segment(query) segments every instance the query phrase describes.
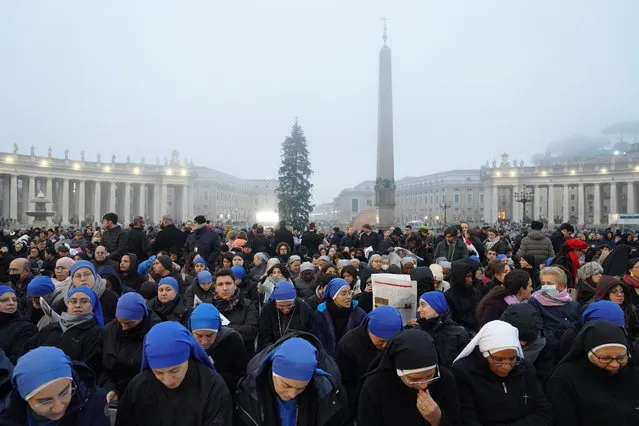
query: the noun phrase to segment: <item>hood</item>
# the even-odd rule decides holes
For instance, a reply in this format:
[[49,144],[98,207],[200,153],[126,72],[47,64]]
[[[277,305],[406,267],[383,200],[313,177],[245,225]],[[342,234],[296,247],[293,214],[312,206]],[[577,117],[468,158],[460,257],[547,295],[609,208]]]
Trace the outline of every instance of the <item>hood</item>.
[[500,319],[501,320],[508,323],[517,328],[519,332],[520,340],[530,343],[537,339],[539,329],[540,317],[537,311],[533,306],[526,303],[512,304],[505,310]]
[[449,281],[452,287],[456,289],[463,289],[472,287],[472,285],[466,288],[465,282],[465,278],[468,274],[473,272],[473,264],[472,264],[464,259],[460,259],[455,261],[451,263],[450,276]]
[[544,233],[542,231],[538,230],[530,230],[527,235],[530,239],[537,240],[541,240],[545,238],[546,237]]
[[98,268],[98,275],[104,279],[108,279],[112,283],[113,287],[112,290],[118,294],[122,294],[122,282],[118,274],[113,267],[109,266],[103,266]]
[[615,277],[607,275],[603,275],[600,280],[597,284],[595,295],[595,301],[598,301],[604,299],[612,289],[615,286],[619,285],[623,288],[624,292],[624,305],[627,305],[630,301],[632,297],[630,290],[625,283],[624,283],[619,279]]
[[137,275],[137,270],[139,262],[137,255],[129,252],[130,253],[124,253],[129,256],[130,260],[130,266],[128,271],[126,272],[130,275]]

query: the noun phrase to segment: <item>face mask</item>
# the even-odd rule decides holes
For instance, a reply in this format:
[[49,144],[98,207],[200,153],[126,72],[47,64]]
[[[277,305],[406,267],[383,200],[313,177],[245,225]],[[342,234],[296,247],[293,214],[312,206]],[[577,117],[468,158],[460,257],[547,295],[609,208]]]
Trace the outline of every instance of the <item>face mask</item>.
[[21,275],[19,274],[10,274],[10,280],[13,285],[17,284],[21,277]]
[[558,294],[558,292],[556,286],[557,285],[542,285],[541,290],[550,296],[554,296]]
[[381,269],[384,270],[388,270],[389,266],[388,264],[382,264]]

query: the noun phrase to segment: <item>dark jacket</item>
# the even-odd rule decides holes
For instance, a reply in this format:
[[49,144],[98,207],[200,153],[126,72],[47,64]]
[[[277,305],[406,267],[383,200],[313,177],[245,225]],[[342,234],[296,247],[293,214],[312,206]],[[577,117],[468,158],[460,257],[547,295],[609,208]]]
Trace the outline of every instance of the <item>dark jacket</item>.
[[362,233],[359,239],[359,247],[364,249],[370,246],[376,252],[378,249],[380,241],[379,240],[379,234],[376,232],[371,232],[370,234]]
[[12,314],[0,313],[0,347],[14,365],[19,356],[23,353],[22,349],[28,339],[35,335],[38,331],[37,327],[27,319],[23,317],[19,312]]
[[398,242],[397,242],[390,237],[388,237],[383,239],[379,247],[379,249],[378,253],[381,255],[388,255],[394,248],[398,246]]
[[[64,417],[56,422],[56,426],[77,426],[81,425],[102,426],[110,426],[110,420],[105,416],[106,392],[102,389],[96,386],[95,374],[85,365],[75,362],[72,373],[74,382],[77,388],[65,413]],[[7,426],[22,426],[34,424],[35,419],[27,414],[31,410],[25,401],[15,389],[11,394],[6,411],[0,415],[0,425]]]
[[345,234],[341,242],[341,245],[345,247],[354,248],[359,248],[360,246],[360,241],[357,235],[356,234],[348,235],[350,234]]
[[[478,306],[477,317],[480,328],[487,323],[494,320],[498,320],[507,308],[508,306],[503,297],[493,297],[494,290],[491,290],[480,302]],[[497,288],[501,294],[504,289]]]
[[446,240],[441,241],[435,248],[434,257],[435,259],[441,257],[448,259],[448,261],[452,262],[456,260],[467,258],[469,257],[468,249],[463,239],[458,237],[456,241],[452,250],[452,254],[453,255],[449,256],[449,246]]
[[139,264],[139,259],[135,254],[131,253],[122,253],[128,255],[130,259],[130,269],[126,273],[122,273],[118,266],[117,272],[123,287],[127,287],[132,289],[138,292],[141,284],[145,282],[145,277],[137,273],[137,268]]
[[577,302],[582,305],[586,305],[590,303],[594,297],[596,292],[596,287],[592,286],[589,282],[585,280],[579,279],[576,285],[577,293]]
[[305,281],[301,275],[294,279],[294,283],[298,297],[305,299],[314,295],[315,294],[315,290],[317,286],[315,279],[314,279],[309,282]]
[[69,329],[63,333],[59,323],[52,323],[46,326],[35,335],[28,340],[24,348],[24,354],[32,349],[42,346],[51,346],[59,348],[71,359],[85,364],[94,371],[98,371],[101,364],[100,355],[100,341],[101,329],[97,323],[93,320],[76,326]]
[[208,366],[190,359],[186,375],[180,386],[175,389],[167,389],[155,376],[151,369],[145,369],[133,378],[128,385],[124,394],[120,399],[115,426],[172,426],[176,425],[203,426],[232,426],[232,402],[230,393],[223,380],[217,372]]
[[[327,306],[327,300],[318,305],[315,315],[315,335],[318,337],[328,354],[335,358],[337,345],[343,336],[337,337],[332,317]],[[343,335],[354,328],[360,325],[367,314],[360,308],[358,308],[358,302],[353,299],[350,313],[347,320]]]
[[567,330],[578,327],[581,323],[582,306],[576,302],[572,301],[564,305],[556,306],[544,306],[533,297],[528,300],[528,304],[536,308],[540,318],[540,328],[554,356],[555,363],[560,360],[559,349],[560,351],[560,342],[562,337]]
[[550,238],[553,248],[554,253],[559,253],[561,248],[566,240],[564,236],[561,232],[562,231],[555,231],[551,234]]
[[294,238],[292,232],[285,228],[278,228],[274,233],[273,246],[277,246],[279,243],[283,242],[287,244],[292,251],[295,247],[294,242]]
[[[267,253],[271,253],[272,248],[271,247],[271,240],[263,234],[256,234],[252,240],[251,246],[253,254],[254,253],[262,252]],[[293,248],[290,244],[288,248]]]
[[6,406],[9,401],[7,397],[13,388],[11,381],[14,366],[12,362],[5,355],[0,348],[0,413],[2,413]]
[[499,426],[503,425],[536,426],[553,425],[553,411],[537,379],[534,367],[525,359],[504,378],[498,376],[489,370],[487,361],[476,348],[472,354],[455,362],[452,366],[452,371],[456,379],[462,414],[463,426]]
[[293,311],[286,315],[283,314],[277,309],[275,301],[268,301],[262,308],[259,318],[258,351],[274,343],[286,334],[292,331],[301,331],[311,333],[314,331],[314,312],[302,299],[296,299]]
[[206,351],[209,356],[213,359],[216,370],[223,378],[232,395],[235,395],[236,386],[239,379],[245,376],[249,357],[241,335],[233,329],[227,326],[221,326],[212,345]]
[[173,321],[178,322],[185,326],[187,325],[192,309],[186,306],[182,295],[177,295],[175,299],[165,304],[160,302],[157,296],[152,299],[146,304],[149,311],[153,311],[160,319],[162,321]]
[[240,298],[234,308],[230,310],[226,310],[218,303],[214,303],[219,310],[221,314],[225,316],[230,322],[228,326],[234,329],[241,335],[249,354],[254,353],[254,341],[257,335],[258,327],[258,311],[254,304],[248,299],[244,298]]
[[106,267],[110,267],[115,271],[119,270],[119,263],[114,260],[107,258],[106,259],[100,262],[99,262],[95,259],[91,260],[91,262],[94,266],[96,270],[96,271],[101,268]]
[[105,229],[102,231],[100,244],[104,246],[110,254],[110,258],[113,259],[119,260],[122,253],[126,252],[127,244],[127,232],[124,231],[118,223],[116,226],[110,229]]
[[272,382],[271,362],[264,359],[284,341],[290,338],[299,337],[306,339],[317,348],[318,356],[317,368],[327,372],[323,374],[316,373],[305,390],[297,396],[298,406],[298,424],[308,426],[340,426],[352,424],[348,411],[346,395],[341,384],[339,370],[333,360],[324,350],[320,342],[312,335],[305,333],[292,333],[259,353],[250,361],[247,369],[248,373],[238,384],[235,426],[270,426],[280,424],[279,417],[275,400],[276,396]]
[[455,359],[470,341],[471,337],[469,332],[463,327],[455,323],[451,318],[450,314],[448,313],[429,320],[418,319],[418,327],[430,334],[434,341],[437,351],[439,360],[439,364],[449,368]]
[[161,251],[167,252],[172,251],[182,252],[185,246],[186,238],[182,231],[176,228],[175,224],[169,224],[159,231],[155,239],[151,245],[151,250],[150,254],[154,255]]
[[143,340],[150,328],[161,320],[151,312],[151,316],[147,315],[139,325],[124,332],[117,321],[113,321],[105,326],[101,333],[100,352],[102,371],[97,383],[108,392],[114,391],[121,396],[130,380],[138,374],[141,367]]
[[318,247],[322,242],[320,237],[316,231],[307,230],[302,234],[301,241],[301,245],[307,248],[309,257],[317,253],[318,253]]
[[537,266],[549,258],[554,257],[555,253],[551,240],[544,233],[539,230],[530,230],[527,236],[522,239],[517,254],[520,257],[524,255],[533,255]]
[[128,234],[126,252],[135,254],[140,261],[145,261],[148,257],[148,241],[146,233],[143,228],[134,228],[129,229]]
[[196,277],[192,284],[187,287],[184,293],[184,302],[187,307],[194,309],[195,296],[197,296],[201,303],[207,303],[212,304],[213,302],[215,289],[213,284],[208,291],[204,291],[199,285]]
[[476,310],[481,297],[480,291],[472,285],[468,287],[464,285],[464,281],[467,274],[472,272],[472,264],[462,260],[458,260],[451,266],[450,279],[451,288],[444,293],[449,306],[452,320],[458,324],[472,331],[476,331],[480,328],[476,316]]
[[186,244],[189,253],[196,252],[203,258],[206,260],[209,265],[215,265],[221,250],[220,240],[218,235],[215,231],[211,230],[204,226],[204,227],[194,230],[187,239]]

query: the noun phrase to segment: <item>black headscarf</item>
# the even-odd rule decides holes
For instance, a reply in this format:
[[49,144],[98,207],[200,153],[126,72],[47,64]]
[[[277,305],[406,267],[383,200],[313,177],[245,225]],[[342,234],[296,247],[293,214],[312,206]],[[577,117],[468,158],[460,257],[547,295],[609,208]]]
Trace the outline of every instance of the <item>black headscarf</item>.
[[608,344],[619,344],[627,346],[628,342],[627,336],[623,328],[609,321],[603,320],[596,320],[587,322],[575,339],[571,348],[567,355],[558,363],[561,364],[574,360],[587,358],[589,351],[601,345]]
[[368,375],[378,371],[389,370],[411,370],[429,367],[438,364],[438,356],[435,344],[430,334],[415,328],[411,328],[403,331],[395,335],[378,357],[374,360],[369,369]]
[[621,244],[614,249],[602,262],[603,272],[604,275],[619,276],[625,275],[627,271],[627,265],[628,261],[631,257],[631,253],[632,247],[626,244]]

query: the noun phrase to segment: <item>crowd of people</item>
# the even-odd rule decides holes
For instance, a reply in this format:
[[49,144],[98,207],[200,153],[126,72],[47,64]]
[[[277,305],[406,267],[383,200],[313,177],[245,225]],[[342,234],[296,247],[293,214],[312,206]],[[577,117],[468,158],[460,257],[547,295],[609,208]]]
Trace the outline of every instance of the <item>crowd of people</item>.
[[[567,222],[552,230],[535,220],[527,228],[473,227],[461,222],[433,234],[427,226],[373,230],[370,225],[344,232],[336,227],[324,232],[312,222],[304,232],[292,232],[283,221],[274,229],[255,224],[249,230],[210,225],[202,215],[180,226],[164,215],[158,229],[147,227],[140,216],[123,228],[115,213],[107,213],[100,227],[4,230],[0,246],[0,425],[247,425],[369,426],[396,425],[563,425],[639,425],[639,371],[634,362],[639,336],[639,262],[637,234],[615,230],[577,229]],[[379,305],[373,298],[373,274],[408,274],[417,284],[415,318],[405,323],[397,307]]]

